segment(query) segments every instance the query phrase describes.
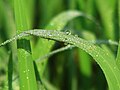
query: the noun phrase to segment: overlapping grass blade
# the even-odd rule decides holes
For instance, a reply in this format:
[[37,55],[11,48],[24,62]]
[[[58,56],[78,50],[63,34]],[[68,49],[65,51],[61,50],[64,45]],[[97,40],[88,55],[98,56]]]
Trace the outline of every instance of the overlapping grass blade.
[[94,58],[94,59],[99,65],[102,69],[106,77],[109,87],[110,90],[120,90],[120,78],[119,73],[120,75],[120,70],[118,68],[116,64],[116,62],[113,57],[109,55],[109,53],[105,50],[104,50],[98,46],[93,44],[94,43],[90,43],[83,39],[76,37],[78,36],[69,35],[66,33],[58,31],[52,30],[53,31],[49,30],[50,31],[46,30],[29,30],[31,31],[26,31],[17,36],[16,35],[16,39],[20,38],[24,36],[34,35],[37,36],[48,39],[56,40],[61,42],[65,42],[71,44],[72,44],[80,48],[85,51]]
[[[46,29],[50,30],[54,30],[52,29],[57,30],[62,30],[69,21],[77,17],[82,16],[87,18],[91,20],[91,18],[83,13],[78,11],[66,11],[68,12],[64,12],[55,17],[48,25],[46,28]],[[43,40],[45,39],[40,39],[37,44],[33,50],[33,54],[35,61],[38,57],[43,56],[47,53],[50,52],[51,49],[54,43],[53,41]],[[37,63],[37,65],[41,68],[37,68],[39,69],[40,76],[41,75],[42,77],[46,63],[45,61],[44,64],[40,65],[42,64]],[[42,51],[42,52],[39,51],[43,50]]]
[[[51,30],[55,29],[53,30],[59,30],[63,29],[68,22],[73,19],[79,16],[84,16],[83,13],[76,11],[67,11],[69,12],[64,12],[55,17],[47,26],[46,29]],[[33,52],[34,60],[35,60],[39,57],[43,56],[47,53],[50,52],[51,49],[54,44],[54,42],[53,41],[43,40],[45,39],[40,39],[37,44],[33,50]],[[42,77],[44,70],[44,69],[46,65],[46,61],[42,63],[45,63],[41,65],[41,63],[37,63],[37,65],[39,66],[38,70],[39,68],[39,72]],[[42,52],[39,51],[43,50],[42,51]]]
[[[88,77],[89,79],[91,77],[92,73],[92,64],[90,59],[92,59],[87,55],[89,54],[85,54],[87,53],[79,49],[79,66],[81,71],[79,72],[83,73],[81,74]],[[90,0],[86,1],[82,0],[76,0],[78,1],[79,9],[86,13],[87,14],[88,14],[92,16],[93,16],[94,12],[94,0]],[[93,25],[94,24],[90,21],[86,20],[80,22],[83,24],[84,27],[85,25],[85,29],[87,27],[88,28],[89,26],[89,30],[94,30],[94,28],[92,27],[97,26],[95,24]],[[88,35],[84,35],[83,39],[84,37],[86,39],[87,36],[91,36],[89,33]],[[83,84],[84,86],[82,87],[88,88],[90,87],[86,87],[86,86],[87,85]],[[84,83],[89,84],[90,85],[89,81],[87,81]],[[83,80],[84,81],[85,81],[84,79],[86,78],[82,78]],[[81,25],[79,22],[77,26],[80,24]],[[93,41],[95,39],[94,37]],[[83,32],[85,31],[84,29]],[[89,37],[88,39],[90,39]]]
[[[25,39],[21,39],[17,41],[17,48],[18,58],[19,68],[20,84],[20,89],[23,90],[37,90],[37,86],[36,81],[34,69],[32,56],[31,52],[30,41],[24,38]],[[27,13],[32,11],[29,10],[28,12],[29,5],[25,3],[27,3],[27,0],[14,0],[14,7],[15,13],[15,17],[17,32],[24,31],[26,29],[32,28],[28,25],[32,25],[29,22],[31,21],[28,19],[30,19],[28,15],[30,15]]]
[[89,43],[84,40],[72,35],[68,35],[65,33],[64,33],[57,31],[43,31],[35,30],[37,31],[33,30],[35,31],[28,31],[28,33],[33,35],[42,37],[46,38],[60,41],[72,44],[80,48],[85,51],[92,56],[95,60],[100,66],[102,69],[105,75],[108,82],[109,88],[111,90],[119,90],[120,88],[120,78],[119,76],[120,72],[113,57],[110,56],[109,53],[97,46],[93,44]]
[[[92,70],[91,61],[89,55],[85,52],[83,50],[79,49],[79,66],[81,71],[84,76],[89,77],[92,75]],[[95,37],[91,32],[83,30],[82,32],[81,30],[82,36],[84,39],[89,41],[90,40],[95,40]],[[89,37],[88,38],[88,36],[89,36]]]

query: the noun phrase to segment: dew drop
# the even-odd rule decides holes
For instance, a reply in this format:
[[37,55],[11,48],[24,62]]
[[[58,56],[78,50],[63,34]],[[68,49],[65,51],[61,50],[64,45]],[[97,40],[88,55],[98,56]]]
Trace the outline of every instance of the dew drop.
[[98,55],[95,56],[98,57]]
[[29,77],[25,77],[28,79],[29,79]]
[[48,36],[52,36],[52,35],[49,31]]
[[68,43],[64,43],[64,45],[68,45]]
[[105,54],[108,55],[108,53]]
[[89,46],[89,50],[92,50],[93,49],[92,46]]
[[113,68],[116,69],[116,67]]
[[52,36],[50,33],[49,36]]
[[23,73],[26,73],[26,71],[23,71]]
[[33,34],[33,32],[30,32],[30,34]]
[[[17,35],[18,39],[20,36],[21,35]],[[14,39],[15,39],[15,38],[14,37]]]
[[29,72],[31,70],[28,69],[27,71]]
[[68,35],[70,33],[68,32],[64,32]]
[[24,84],[22,87],[24,88]]
[[78,35],[75,35],[75,37],[78,37]]
[[71,32],[67,32],[69,31],[65,32],[67,36],[68,35],[71,35]]
[[51,22],[50,26],[54,26],[53,22],[52,24]]

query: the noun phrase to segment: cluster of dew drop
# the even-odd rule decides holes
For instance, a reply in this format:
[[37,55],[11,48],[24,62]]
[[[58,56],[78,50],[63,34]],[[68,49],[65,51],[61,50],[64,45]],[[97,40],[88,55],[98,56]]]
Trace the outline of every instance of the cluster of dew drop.
[[23,73],[26,73],[30,71],[29,68],[28,70],[24,70]]
[[[15,38],[12,38],[8,40],[7,40],[4,42],[0,44],[0,47],[6,45],[8,43],[12,42],[12,41],[17,39],[17,37],[13,37]],[[18,35],[18,37],[19,37],[19,36]]]
[[17,35],[12,38],[7,40],[4,42],[0,44],[0,47],[5,45],[13,41],[23,37],[26,36],[30,35],[29,34],[22,32],[24,33],[21,33]]
[[68,32],[68,31],[64,33],[55,31],[56,30],[45,31],[47,30],[28,30],[30,31],[26,31],[18,35],[13,38],[8,40],[1,44],[0,45],[1,46],[2,46],[6,44],[11,42],[12,41],[17,39],[28,35],[32,35],[39,36],[45,38],[49,38],[53,39],[51,38],[58,40],[60,40],[66,42],[72,42],[70,43],[74,42],[72,43],[76,44],[75,41],[78,42],[79,40],[78,35],[72,36],[71,37],[71,32]]
[[[28,70],[24,70],[23,73],[25,74],[29,72],[30,72],[29,68]],[[26,78],[27,79],[29,79],[28,75]]]

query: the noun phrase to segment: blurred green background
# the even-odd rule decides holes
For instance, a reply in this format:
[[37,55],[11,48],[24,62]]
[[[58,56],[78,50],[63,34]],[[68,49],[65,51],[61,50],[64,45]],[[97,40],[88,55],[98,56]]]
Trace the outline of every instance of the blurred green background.
[[[25,11],[28,15],[29,25],[30,29],[35,29],[40,28],[45,29],[46,27],[52,19],[61,13],[70,10],[76,10],[81,12],[85,14],[86,15],[93,17],[92,18],[95,22],[91,20],[89,20],[85,17],[79,17],[72,20],[64,27],[63,31],[67,31],[78,35],[78,36],[87,40],[113,40],[117,42],[118,42],[118,28],[119,30],[118,21],[118,1],[120,0],[24,0],[24,2],[27,11]],[[108,90],[108,86],[104,75],[101,69],[93,59],[93,58],[83,51],[75,47],[56,54],[49,57],[49,58],[48,62],[44,71],[43,81],[42,83],[43,87],[46,87],[43,89],[52,90]],[[17,44],[13,43],[0,48],[0,90],[4,90],[5,87],[7,87],[7,72],[12,68],[13,68],[13,89],[15,90],[19,90],[19,85],[18,78],[19,78],[18,71],[18,63],[16,51],[16,45]],[[19,32],[16,32],[15,22],[14,11],[14,0],[0,0],[0,43],[12,37],[17,33]],[[116,56],[117,46],[100,44],[100,46],[104,48],[114,55]],[[51,50],[52,51],[59,48],[66,46],[66,44],[64,43],[60,43],[56,42],[53,46]],[[13,51],[13,67],[9,67],[8,68],[8,63],[10,56],[10,52]],[[32,46],[33,44],[32,50],[33,50],[39,38],[35,37],[34,37],[32,41]],[[38,52],[35,53],[43,52],[42,51],[42,50]],[[38,58],[40,57],[35,57]],[[36,67],[39,68],[41,67]]]

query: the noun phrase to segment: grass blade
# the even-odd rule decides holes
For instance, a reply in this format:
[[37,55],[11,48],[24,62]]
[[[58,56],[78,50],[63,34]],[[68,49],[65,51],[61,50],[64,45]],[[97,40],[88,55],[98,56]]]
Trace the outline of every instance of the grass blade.
[[38,62],[45,59],[46,58],[47,58],[57,53],[70,49],[74,47],[75,46],[69,45],[66,46],[59,49],[57,49],[49,53],[44,56],[41,57],[34,61]]
[[59,31],[51,30],[53,31],[49,30],[50,31],[46,30],[29,30],[31,31],[26,31],[20,34],[18,38],[18,36],[16,36],[16,39],[20,38],[20,36],[28,36],[29,34],[32,35],[39,36],[43,38],[55,40],[68,43],[71,44],[72,44],[80,48],[85,51],[94,58],[94,59],[99,65],[102,69],[106,77],[109,87],[110,90],[120,90],[120,78],[119,73],[120,75],[120,70],[119,70],[113,57],[109,55],[110,54],[105,51],[107,50],[104,50],[98,46],[88,42],[87,41],[77,37],[78,36],[69,35],[66,33],[64,33]]
[[31,31],[28,31],[28,33],[33,35],[38,36],[45,38],[56,40],[72,44],[80,48],[90,54],[100,66],[102,69],[105,75],[108,82],[109,88],[111,90],[119,90],[120,88],[120,79],[119,75],[120,73],[119,69],[118,69],[115,61],[114,58],[109,55],[109,53],[108,53],[104,50],[97,46],[91,43],[86,42],[86,41],[75,36],[69,35],[68,35],[65,33],[64,33],[57,31],[44,31],[35,30]]
[[[66,11],[68,12],[64,12],[55,17],[48,25],[46,28],[46,29],[51,30],[62,30],[69,21],[77,17],[81,16],[91,19],[89,17],[85,16],[86,15],[81,12],[77,11]],[[54,41],[50,41],[42,39],[40,39],[37,44],[33,50],[33,54],[34,58],[35,61],[38,57],[43,56],[47,53],[50,52],[51,49],[54,43]],[[41,77],[43,74],[44,70],[46,63],[47,62],[42,62],[45,64],[40,65],[42,64],[37,63],[38,66],[40,67],[39,70]],[[39,51],[43,50],[42,51],[42,52]]]
[[[80,57],[79,63],[80,61],[79,66],[81,71],[84,76],[90,77],[92,75],[92,71],[91,62],[90,58],[87,53],[80,49],[79,50],[79,59]],[[95,40],[95,37],[91,32],[83,30],[81,33],[83,34],[81,34],[84,39],[90,41],[91,40]],[[89,37],[88,38],[88,36],[89,36]]]
[[96,5],[100,13],[103,25],[104,25],[105,33],[106,37],[109,39],[115,39],[114,28],[113,21],[113,17],[115,6],[116,0],[96,0]]
[[[20,84],[20,89],[23,90],[37,90],[37,86],[36,82],[35,73],[34,69],[32,56],[31,52],[30,41],[24,38],[25,39],[21,39],[17,41],[17,48],[18,58],[19,68]],[[24,31],[26,29],[31,28],[29,27],[30,23],[28,14],[28,8],[29,8],[28,4],[24,3],[27,1],[23,0],[14,0],[15,17],[16,23],[17,32]]]

